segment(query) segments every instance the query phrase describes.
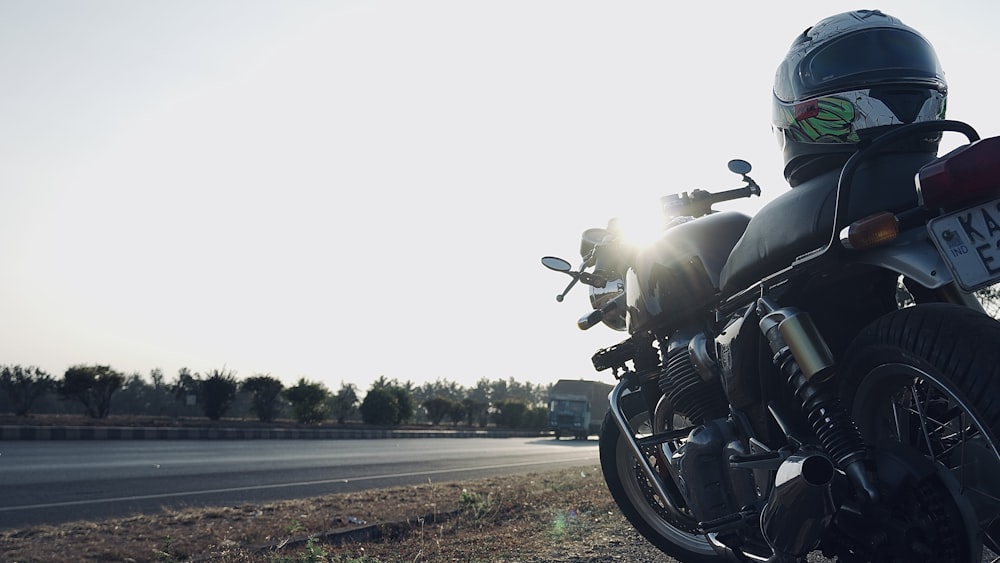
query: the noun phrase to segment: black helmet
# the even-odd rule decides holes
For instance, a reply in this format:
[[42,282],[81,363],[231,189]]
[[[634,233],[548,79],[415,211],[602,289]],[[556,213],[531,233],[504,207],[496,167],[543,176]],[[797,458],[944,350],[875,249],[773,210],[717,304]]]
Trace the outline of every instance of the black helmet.
[[[857,143],[880,133],[890,126],[944,118],[947,90],[944,75],[932,46],[923,36],[897,19],[877,11],[863,10],[839,14],[822,20],[795,39],[775,75],[772,125],[783,152],[785,178],[794,185],[841,164],[856,150]],[[904,150],[937,153],[939,135],[917,141]]]

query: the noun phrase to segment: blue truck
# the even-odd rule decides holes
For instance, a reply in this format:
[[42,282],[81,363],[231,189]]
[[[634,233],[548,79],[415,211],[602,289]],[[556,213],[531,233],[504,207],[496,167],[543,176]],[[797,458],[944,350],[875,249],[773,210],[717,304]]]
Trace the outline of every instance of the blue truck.
[[554,433],[556,439],[566,436],[571,436],[576,439],[587,439],[589,435],[598,434],[609,405],[608,396],[614,386],[603,382],[583,380],[561,379],[554,384],[549,393],[549,427]]

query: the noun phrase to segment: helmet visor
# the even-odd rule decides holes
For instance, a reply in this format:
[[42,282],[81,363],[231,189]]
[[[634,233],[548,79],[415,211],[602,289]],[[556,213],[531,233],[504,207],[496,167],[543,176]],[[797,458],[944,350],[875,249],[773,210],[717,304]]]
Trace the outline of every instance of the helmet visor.
[[944,87],[943,74],[933,49],[922,37],[909,31],[881,28],[852,33],[819,48],[808,56],[802,67],[802,81],[809,96],[850,88],[862,87],[872,82],[901,81],[926,83]]

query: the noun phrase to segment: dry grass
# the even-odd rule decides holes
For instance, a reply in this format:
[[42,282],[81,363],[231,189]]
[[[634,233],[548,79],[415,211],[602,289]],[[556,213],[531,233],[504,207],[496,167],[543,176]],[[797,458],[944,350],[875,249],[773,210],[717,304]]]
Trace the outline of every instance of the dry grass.
[[80,561],[85,562],[172,562],[195,561],[288,563],[330,562],[355,563],[447,561],[590,562],[669,560],[641,539],[616,509],[597,467],[580,468],[452,483],[433,483],[324,496],[312,499],[205,509],[170,510],[154,515],[36,527],[0,532],[0,560],[12,562]]

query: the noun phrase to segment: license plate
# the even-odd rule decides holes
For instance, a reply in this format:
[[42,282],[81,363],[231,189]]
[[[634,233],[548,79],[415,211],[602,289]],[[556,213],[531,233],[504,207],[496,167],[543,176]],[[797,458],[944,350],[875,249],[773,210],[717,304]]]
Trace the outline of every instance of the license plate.
[[998,199],[931,220],[928,224],[928,229],[933,240],[959,285],[966,291],[973,291],[1000,281],[1000,199]]

